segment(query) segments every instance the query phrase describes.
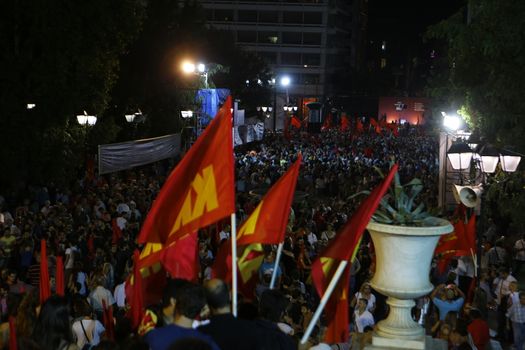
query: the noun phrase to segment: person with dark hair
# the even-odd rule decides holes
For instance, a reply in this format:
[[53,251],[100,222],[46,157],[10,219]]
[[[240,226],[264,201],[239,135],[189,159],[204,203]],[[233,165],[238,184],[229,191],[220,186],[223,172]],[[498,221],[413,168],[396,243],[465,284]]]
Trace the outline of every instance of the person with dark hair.
[[175,301],[174,322],[166,326],[152,330],[146,334],[145,339],[149,345],[151,350],[167,350],[171,344],[180,339],[191,338],[196,338],[204,340],[211,346],[213,350],[219,350],[219,348],[210,337],[196,330],[192,329],[192,324],[202,311],[206,304],[206,299],[204,290],[201,286],[189,283],[179,290]]
[[40,345],[41,350],[77,350],[78,348],[74,341],[70,323],[70,312],[65,298],[57,296],[51,296],[43,304],[33,332],[32,339]]
[[149,307],[145,312],[138,329],[138,334],[142,336],[154,329],[162,327],[173,323],[176,300],[179,292],[182,288],[190,283],[189,281],[182,279],[170,279],[164,289],[161,305]]
[[86,345],[95,346],[99,344],[105,329],[101,322],[93,318],[93,312],[90,305],[85,298],[76,298],[73,303],[73,309],[75,316],[75,320],[72,325],[72,329],[76,339],[77,346],[81,349]]
[[365,328],[368,326],[374,326],[375,322],[372,314],[367,309],[368,300],[365,298],[360,298],[357,302],[356,309],[354,312],[354,321],[357,333],[364,333]]
[[478,350],[473,344],[471,338],[464,320],[458,320],[456,327],[455,326],[450,335],[450,342],[452,346],[452,349],[457,350]]
[[249,321],[235,318],[231,313],[231,306],[230,293],[227,286],[222,280],[214,279],[204,282],[205,293],[207,301],[211,314],[210,323],[198,328],[198,330],[212,337],[222,350],[236,349],[243,350],[241,349],[251,350],[259,348],[260,336],[256,329],[255,325]]
[[284,295],[278,290],[266,290],[261,296],[259,304],[259,315],[260,319],[256,320],[255,322],[261,335],[261,348],[271,350],[289,350],[296,349],[297,346],[293,338],[280,330],[277,323],[282,321],[287,305],[287,301]]
[[431,294],[430,298],[439,311],[439,318],[442,322],[444,320],[448,312],[452,311],[459,312],[464,303],[465,297],[463,293],[456,285],[452,284],[446,285],[442,284],[437,286]]

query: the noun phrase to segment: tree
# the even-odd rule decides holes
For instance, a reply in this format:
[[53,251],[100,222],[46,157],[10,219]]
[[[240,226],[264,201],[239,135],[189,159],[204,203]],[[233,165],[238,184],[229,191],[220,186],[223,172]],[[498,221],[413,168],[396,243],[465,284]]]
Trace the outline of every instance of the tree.
[[[99,116],[99,129],[104,123],[102,115],[110,99],[110,92],[116,80],[119,66],[119,57],[140,30],[144,11],[143,0],[96,0],[80,2],[8,0],[4,2],[0,22],[0,41],[4,44],[0,56],[3,78],[0,83],[0,99],[2,110],[0,117],[0,137],[3,146],[0,150],[0,158],[8,170],[0,173],[0,183],[7,186],[15,181],[28,181],[39,183],[55,179],[65,181],[81,161],[84,143],[83,130],[77,125],[75,116],[85,110]],[[35,103],[36,107],[30,110],[26,109],[26,103]],[[109,139],[114,135],[106,135]]]
[[455,101],[458,109],[463,106],[469,123],[480,131],[488,141],[500,145],[514,144],[522,152],[525,148],[525,139],[520,137],[525,131],[525,123],[520,122],[525,115],[525,100],[522,95],[525,90],[525,57],[522,53],[525,48],[525,2],[518,0],[501,1],[495,0],[470,0],[468,6],[448,19],[430,28],[426,38],[442,40],[445,45],[444,69],[434,71],[429,87],[433,97],[446,101]]

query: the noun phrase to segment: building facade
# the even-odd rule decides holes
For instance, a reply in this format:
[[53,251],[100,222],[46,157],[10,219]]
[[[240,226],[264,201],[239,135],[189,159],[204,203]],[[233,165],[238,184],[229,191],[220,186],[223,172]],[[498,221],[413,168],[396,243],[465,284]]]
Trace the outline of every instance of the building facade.
[[[301,105],[311,101],[321,101],[326,97],[334,94],[336,89],[331,84],[333,75],[339,70],[357,65],[358,55],[352,41],[352,29],[356,27],[353,22],[360,14],[353,13],[352,0],[199,0],[206,12],[207,22],[216,29],[230,31],[235,39],[237,45],[254,52],[266,59],[276,78],[276,90],[282,103]],[[290,77],[290,85],[286,88],[278,84],[282,76]]]

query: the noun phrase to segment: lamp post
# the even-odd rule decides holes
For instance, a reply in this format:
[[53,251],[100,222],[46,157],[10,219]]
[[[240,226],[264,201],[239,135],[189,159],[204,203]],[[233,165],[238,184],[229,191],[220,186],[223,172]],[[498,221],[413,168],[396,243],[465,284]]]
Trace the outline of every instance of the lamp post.
[[262,112],[262,113],[267,119],[268,117],[269,119],[271,112],[272,114],[273,108],[272,106],[257,106],[256,108],[257,112]]
[[84,132],[84,150],[85,156],[87,159],[88,151],[88,137],[89,127],[91,127],[95,125],[97,121],[97,117],[93,115],[88,115],[86,111],[83,112],[85,113],[76,116],[77,121],[81,126],[85,127]]
[[[489,188],[491,184],[490,176],[496,172],[498,163],[500,163],[501,170],[505,173],[515,172],[521,159],[521,155],[507,150],[499,150],[490,144],[480,145],[478,144],[475,152],[464,142],[459,142],[452,145],[447,152],[447,156],[453,169],[460,172],[460,184],[463,185],[464,179],[462,171],[468,168],[472,164],[474,167],[474,176],[466,179],[468,185],[475,185],[468,188],[471,189],[481,190],[480,199],[472,202],[472,204],[466,203],[459,195],[459,200],[468,207],[473,207],[479,205],[483,202],[483,195]],[[482,217],[476,248],[477,253],[476,264],[477,268],[476,275],[480,276],[481,255],[482,249],[480,235],[483,231],[485,217]],[[480,210],[478,207],[477,213],[479,216]]]
[[136,134],[137,124],[140,122],[144,121],[144,117],[141,111],[139,109],[139,111],[132,114],[125,114],[125,118],[127,122],[133,125],[133,132],[132,137],[134,138]]
[[[281,86],[285,88],[286,94],[286,102],[285,106],[289,104],[289,91],[288,89],[292,81],[290,77],[286,75],[282,75],[279,79],[273,77],[271,81],[268,82],[273,86],[273,125],[274,133],[277,129],[276,125],[277,121],[277,80]],[[283,122],[284,124],[284,119]]]

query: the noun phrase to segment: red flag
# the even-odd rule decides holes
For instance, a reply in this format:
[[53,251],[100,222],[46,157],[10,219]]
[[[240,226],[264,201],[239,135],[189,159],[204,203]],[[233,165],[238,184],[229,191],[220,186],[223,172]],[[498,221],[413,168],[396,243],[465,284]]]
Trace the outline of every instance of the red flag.
[[50,282],[48,266],[46,241],[43,238],[41,241],[40,264],[40,303],[42,304],[51,296],[50,289]]
[[212,278],[217,278],[221,279],[227,283],[231,281],[232,262],[231,247],[231,242],[228,238],[228,240],[223,242],[219,248],[214,262],[212,266]]
[[135,250],[133,258],[133,292],[131,300],[130,305],[129,315],[131,319],[133,329],[137,328],[142,318],[143,314],[144,306],[144,302],[142,284],[142,277],[140,272],[139,263],[139,257],[140,255],[138,250]]
[[[258,278],[258,271],[264,259],[264,254],[262,245],[258,243],[254,243],[242,247],[238,250],[239,256],[237,263],[238,278],[238,291],[247,299],[252,300],[254,295],[254,291]],[[227,283],[230,283],[232,278],[232,272],[231,240],[229,240],[224,242],[219,249],[216,258],[212,267],[212,278],[217,278],[221,279]]]
[[325,342],[329,343],[336,343],[345,342],[348,340],[349,308],[348,298],[349,274],[349,268],[347,267],[344,272],[340,282],[334,291],[331,298],[334,300],[335,307],[332,311],[333,315],[329,320],[325,334]]
[[18,348],[17,343],[16,328],[15,321],[15,317],[11,316],[10,315],[8,319],[9,321],[9,350],[17,350]]
[[321,130],[327,130],[331,128],[332,126],[332,115],[330,112],[326,117],[325,119],[322,127]]
[[292,115],[291,121],[291,125],[296,128],[301,128],[301,123],[298,118],[294,115],[293,117]]
[[[352,255],[356,253],[360,239],[373,214],[377,208],[381,200],[388,188],[398,168],[396,163],[391,169],[387,176],[370,194],[361,204],[349,221],[345,224],[321,255],[313,262],[312,267],[311,274],[313,282],[319,295],[323,296],[329,283],[338,266],[339,262],[345,260],[351,262]],[[328,318],[333,320],[337,300],[332,296],[327,305]],[[347,341],[348,333],[346,330],[343,334],[344,339],[331,339],[332,342],[336,342]],[[337,325],[337,329],[347,328],[348,324]],[[346,296],[348,292],[348,285],[347,283],[342,287],[337,288],[346,288]],[[340,279],[338,286],[342,283]]]
[[476,215],[472,214],[472,215],[469,220],[465,227],[465,235],[467,246],[468,251],[475,253],[476,253]]
[[138,263],[139,269],[148,269],[159,263],[161,263],[165,270],[169,272],[172,278],[180,278],[192,281],[197,279],[199,267],[197,263],[198,250],[198,236],[196,231],[194,233],[187,235],[172,243],[167,247],[159,243],[147,243],[140,253],[140,259]]
[[189,233],[195,231],[235,212],[234,161],[233,156],[231,102],[231,97],[229,97],[214,119],[208,126],[175,169],[171,173],[153,204],[138,238],[139,243],[150,242],[168,244]]
[[165,249],[163,251],[161,258],[162,265],[170,274],[172,278],[177,278],[186,279],[190,281],[195,281],[198,279],[198,275],[200,268],[198,261],[198,236],[197,231],[180,239]]
[[109,339],[113,341],[114,339],[114,323],[112,307],[110,306],[109,308],[106,304],[106,300],[102,299],[103,309],[103,322],[105,329],[105,333],[108,339]]
[[364,131],[364,127],[362,122],[361,122],[360,118],[357,118],[356,125],[356,130],[358,133],[362,133]]
[[294,163],[281,178],[277,181],[263,198],[249,217],[241,226],[237,234],[237,245],[245,245],[253,243],[274,244],[278,244],[283,241],[287,223],[291,208],[292,201],[294,196],[297,179],[302,158],[300,153],[297,160]]
[[122,236],[122,231],[120,227],[118,226],[116,217],[115,219],[114,217],[111,222],[112,230],[112,243],[113,245],[117,244],[120,239]]
[[349,121],[345,113],[341,118],[341,131],[347,131],[349,127]]
[[56,261],[56,267],[55,284],[56,294],[60,296],[64,296],[65,294],[64,272],[63,257],[61,256],[57,256]]

